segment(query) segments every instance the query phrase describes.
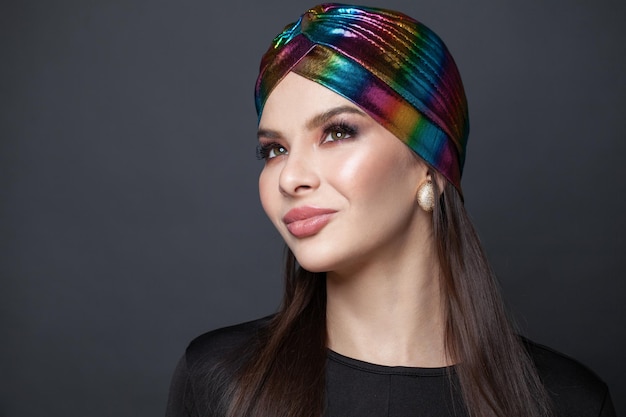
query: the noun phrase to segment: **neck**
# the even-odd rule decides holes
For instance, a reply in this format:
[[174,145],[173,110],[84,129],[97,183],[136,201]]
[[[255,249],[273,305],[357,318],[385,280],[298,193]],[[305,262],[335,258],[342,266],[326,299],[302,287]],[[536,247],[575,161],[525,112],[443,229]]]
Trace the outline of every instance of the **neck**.
[[327,273],[327,323],[329,348],[345,356],[377,364],[391,366],[436,367],[451,365],[444,348],[444,324],[439,282],[439,271],[435,256],[418,256],[412,255],[407,262],[390,262],[383,265],[377,264],[349,274]]

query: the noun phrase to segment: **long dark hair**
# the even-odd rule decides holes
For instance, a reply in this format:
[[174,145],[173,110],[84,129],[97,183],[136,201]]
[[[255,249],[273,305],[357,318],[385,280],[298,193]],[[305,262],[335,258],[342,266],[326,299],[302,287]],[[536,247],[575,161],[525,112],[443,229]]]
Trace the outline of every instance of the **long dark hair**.
[[[552,416],[549,399],[519,336],[515,333],[505,312],[496,280],[458,191],[447,182],[433,212],[434,238],[442,274],[440,282],[445,312],[445,344],[448,355],[454,362],[460,388],[468,414],[472,417],[502,416],[511,417],[539,417]],[[323,415],[325,381],[326,347],[326,291],[325,274],[309,272],[298,266],[293,254],[287,249],[285,271],[286,286],[282,306],[265,330],[264,337],[251,347],[247,362],[234,377],[227,391],[228,417],[319,417]]]

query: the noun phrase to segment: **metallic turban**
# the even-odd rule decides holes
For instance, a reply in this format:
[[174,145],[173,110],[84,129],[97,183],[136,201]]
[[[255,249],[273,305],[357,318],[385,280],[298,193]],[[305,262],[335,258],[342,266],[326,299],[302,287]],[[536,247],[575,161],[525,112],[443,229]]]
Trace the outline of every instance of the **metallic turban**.
[[444,176],[461,192],[460,182],[469,128],[467,104],[460,75],[452,57],[441,39],[424,25],[403,14],[383,9],[335,4],[322,4],[309,10],[296,22],[287,26],[274,40],[262,60],[255,90],[256,109],[260,119],[266,101],[272,90],[288,72],[292,71],[324,86],[353,102],[412,149],[418,155]]

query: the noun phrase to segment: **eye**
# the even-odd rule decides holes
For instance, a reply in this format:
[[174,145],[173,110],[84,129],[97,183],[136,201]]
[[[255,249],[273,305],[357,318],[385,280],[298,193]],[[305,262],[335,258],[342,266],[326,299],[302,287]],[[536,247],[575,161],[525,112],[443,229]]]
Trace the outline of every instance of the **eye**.
[[278,145],[276,145],[271,148],[268,153],[267,159],[276,158],[274,157],[285,155],[288,153],[286,148],[282,146]]
[[351,138],[356,135],[356,128],[345,124],[340,124],[338,125],[334,125],[329,127],[324,130],[325,134],[324,139],[322,143],[333,142],[339,141]]
[[277,143],[271,143],[267,144],[259,144],[257,147],[257,158],[260,159],[267,160],[272,159],[276,157],[288,154],[287,149],[283,146]]

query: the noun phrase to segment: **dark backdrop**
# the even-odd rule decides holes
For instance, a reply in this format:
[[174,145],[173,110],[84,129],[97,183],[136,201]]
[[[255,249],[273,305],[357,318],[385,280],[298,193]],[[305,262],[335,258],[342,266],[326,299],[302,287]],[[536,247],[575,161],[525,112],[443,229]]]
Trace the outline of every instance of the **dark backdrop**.
[[[282,242],[265,218],[258,200],[256,179],[262,164],[255,160],[255,117],[252,94],[259,57],[279,30],[313,4],[306,1],[183,1],[99,0],[15,1],[0,5],[0,331],[0,415],[14,417],[163,415],[171,370],[190,339],[204,331],[271,313],[279,303]],[[386,0],[385,6],[402,10],[428,24],[444,38],[460,66],[469,97],[472,127],[464,183],[466,202],[502,282],[503,291],[522,328],[531,337],[575,357],[595,369],[611,386],[618,412],[626,413],[624,261],[626,64],[625,4],[617,1],[502,1]]]

